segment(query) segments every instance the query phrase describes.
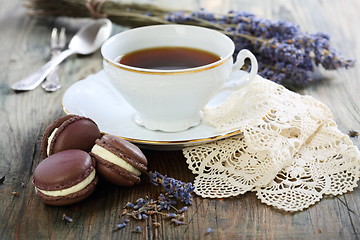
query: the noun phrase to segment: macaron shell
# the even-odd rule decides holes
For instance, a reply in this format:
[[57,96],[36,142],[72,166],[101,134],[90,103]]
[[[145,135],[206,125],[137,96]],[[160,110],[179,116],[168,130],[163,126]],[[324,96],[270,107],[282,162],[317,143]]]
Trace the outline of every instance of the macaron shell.
[[[117,156],[123,160],[127,162],[137,169],[144,172],[147,170],[147,159],[139,148],[133,144],[127,141],[117,137],[110,135],[105,135],[100,139],[96,140],[96,144],[106,149]],[[97,155],[93,153],[90,153],[97,161],[96,167],[97,171],[101,177],[115,184],[122,186],[132,186],[136,183],[140,182],[140,177],[113,163],[108,161]]]
[[59,190],[67,188],[76,184],[80,182],[88,176],[94,169],[94,163],[91,157],[88,153],[81,150],[67,150],[52,155],[40,162],[34,171],[33,176],[33,182],[36,187],[43,190]]
[[41,145],[41,151],[42,157],[43,159],[47,157],[47,151],[48,139],[51,134],[54,130],[55,128],[59,128],[63,122],[64,122],[69,119],[74,117],[76,115],[66,115],[57,119],[48,126],[45,130],[42,138]]
[[70,123],[64,122],[69,124],[64,124],[59,128],[54,137],[50,150],[50,154],[56,153],[64,150],[71,149],[80,149],[89,152],[95,143],[95,140],[101,137],[101,135],[97,125],[87,119],[80,119]]
[[72,204],[81,201],[90,195],[94,190],[97,184],[98,180],[97,176],[94,177],[89,184],[78,190],[61,196],[50,196],[38,190],[37,189],[48,191],[54,191],[67,189],[80,183],[87,179],[89,175],[95,171],[94,162],[90,155],[88,153],[81,150],[67,150],[52,155],[40,162],[34,171],[32,179],[36,189],[36,193],[45,204],[60,206]]
[[100,139],[96,140],[96,144],[104,148],[126,161],[134,167],[143,172],[147,171],[147,160],[145,156],[139,148],[135,145],[126,140],[120,138],[112,135],[105,135]]
[[101,160],[97,162],[96,168],[98,173],[105,179],[114,184],[126,187],[129,187],[134,185],[139,182],[140,182],[140,178],[122,168],[115,166],[117,165],[109,164],[104,164]]
[[61,197],[56,197],[48,196],[38,191],[36,193],[45,204],[55,206],[64,206],[74,204],[79,202],[85,199],[91,195],[94,191],[98,182],[98,177],[96,176],[92,182],[85,188],[80,191],[73,194],[68,195]]
[[74,115],[69,115],[61,118],[57,120],[47,128],[44,134],[42,141],[42,150],[41,150],[43,158],[47,158],[48,139],[51,134],[55,128],[58,128],[50,144],[50,148],[49,155],[62,151],[70,149],[80,149],[90,153],[92,147],[95,143],[95,140],[101,137],[101,134],[99,129],[95,122],[88,118],[80,116]]

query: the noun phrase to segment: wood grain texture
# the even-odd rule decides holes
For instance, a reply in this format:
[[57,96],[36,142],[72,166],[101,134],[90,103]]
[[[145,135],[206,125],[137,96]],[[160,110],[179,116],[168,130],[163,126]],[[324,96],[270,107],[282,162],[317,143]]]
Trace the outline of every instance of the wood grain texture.
[[[101,69],[101,56],[99,52],[89,56],[73,56],[61,65],[60,75],[62,80],[62,89],[54,93],[45,93],[41,87],[29,92],[17,93],[9,89],[11,84],[34,71],[49,59],[49,36],[53,26],[66,26],[71,35],[84,20],[57,18],[31,18],[26,16],[20,0],[3,1],[0,10],[0,68],[0,178],[5,176],[5,181],[0,186],[0,239],[360,239],[360,191],[357,187],[353,192],[337,197],[324,199],[315,205],[302,212],[291,214],[280,211],[261,203],[252,192],[229,199],[204,199],[196,197],[186,216],[187,225],[175,227],[164,219],[156,219],[163,224],[158,228],[153,227],[149,220],[145,222],[132,222],[125,229],[114,231],[124,204],[143,196],[155,196],[160,190],[150,185],[145,178],[140,184],[132,188],[122,188],[101,181],[94,194],[81,203],[66,207],[52,207],[42,204],[36,196],[31,181],[32,172],[40,161],[39,142],[43,132],[49,123],[63,114],[61,107],[61,99],[66,89],[75,82]],[[208,11],[223,12],[233,9],[252,12],[261,17],[273,19],[285,19],[299,24],[303,30],[311,32],[321,31],[331,35],[333,46],[346,56],[355,59],[360,57],[360,33],[357,28],[360,21],[360,0],[275,0],[271,1],[251,0],[205,0],[193,1],[143,0],[145,2],[176,9],[194,9],[204,6]],[[358,80],[360,68],[358,63],[353,69],[329,72],[321,71],[327,80],[303,90],[302,94],[309,94],[320,100],[329,106],[340,129],[345,133],[351,129],[360,131],[360,84]],[[195,178],[188,169],[185,160],[180,151],[156,151],[144,150],[145,155],[149,158],[149,169],[158,171],[184,181],[191,181]],[[75,221],[68,223],[62,220],[63,213],[71,216]],[[138,224],[144,229],[142,233],[132,233]],[[356,145],[360,146],[358,138],[351,138]],[[123,28],[118,25],[113,32],[119,32]],[[214,229],[210,234],[205,233],[208,227]]]

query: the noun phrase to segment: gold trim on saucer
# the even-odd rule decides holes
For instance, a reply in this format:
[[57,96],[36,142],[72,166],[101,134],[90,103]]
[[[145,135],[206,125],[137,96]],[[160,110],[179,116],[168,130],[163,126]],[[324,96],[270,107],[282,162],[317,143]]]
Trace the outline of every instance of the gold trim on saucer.
[[[188,144],[194,144],[194,146],[197,142],[199,144],[222,139],[240,134],[243,131],[239,130],[235,130],[233,131],[205,138],[194,139],[184,140],[164,141],[148,140],[129,138],[120,136],[116,136],[136,144],[152,145],[154,146],[156,145],[166,147],[166,146],[171,147],[181,145],[181,147],[187,147]],[[65,107],[63,103],[62,104],[62,108],[66,115],[72,114],[65,108]],[[108,135],[111,133],[101,132],[103,134]]]
[[[163,141],[145,140],[135,139],[118,136],[118,137],[122,138],[131,142],[142,144],[148,144],[171,145],[181,144],[198,143],[204,143],[221,139],[239,134],[243,131],[239,130],[235,130],[235,131],[227,133],[222,135],[218,135],[206,138],[196,139],[185,140],[171,141]],[[106,134],[108,133],[103,133]]]

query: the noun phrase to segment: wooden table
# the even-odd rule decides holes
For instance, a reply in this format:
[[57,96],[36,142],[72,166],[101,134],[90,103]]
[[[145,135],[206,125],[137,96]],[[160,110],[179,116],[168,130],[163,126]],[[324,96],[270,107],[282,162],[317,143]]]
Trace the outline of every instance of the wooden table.
[[[50,207],[42,204],[36,196],[30,177],[41,159],[39,149],[41,136],[44,130],[55,118],[64,115],[61,106],[62,95],[70,85],[102,68],[101,57],[99,52],[87,57],[73,56],[61,65],[60,75],[63,87],[55,93],[47,93],[40,87],[32,91],[16,93],[9,88],[11,84],[34,71],[49,59],[49,38],[52,27],[66,24],[70,34],[76,30],[81,21],[61,18],[33,18],[27,16],[20,0],[3,1],[0,10],[0,60],[1,64],[0,79],[0,178],[6,176],[0,187],[0,239],[207,239],[360,239],[360,189],[356,188],[353,192],[334,198],[327,198],[304,211],[292,214],[279,211],[260,202],[252,192],[229,199],[204,199],[195,196],[193,205],[188,210],[185,221],[189,224],[177,227],[162,219],[160,228],[150,227],[149,221],[132,222],[122,230],[114,231],[119,221],[119,215],[125,203],[146,195],[152,196],[156,190],[146,181],[132,188],[121,188],[102,181],[93,195],[81,203],[66,207]],[[299,24],[303,30],[311,32],[321,31],[332,35],[332,45],[349,58],[360,58],[360,38],[358,27],[360,20],[360,2],[356,0],[337,1],[303,0],[293,1],[277,0],[270,1],[252,0],[164,1],[146,1],[166,7],[194,9],[202,6],[211,11],[224,12],[230,9],[250,11],[259,16],[272,19],[285,19]],[[345,133],[352,129],[360,131],[360,83],[358,79],[360,75],[360,67],[358,65],[349,70],[341,70],[324,74],[329,80],[305,89],[302,93],[311,95],[328,105],[333,112],[340,129]],[[149,168],[183,181],[191,181],[195,178],[188,169],[181,151],[156,151],[144,150],[149,162]],[[69,223],[61,219],[65,213],[75,221]],[[138,224],[143,228],[142,234],[132,232]],[[206,228],[212,228],[212,233],[206,234]],[[116,26],[115,32],[123,30],[120,26]],[[359,146],[358,138],[353,138],[354,143]]]

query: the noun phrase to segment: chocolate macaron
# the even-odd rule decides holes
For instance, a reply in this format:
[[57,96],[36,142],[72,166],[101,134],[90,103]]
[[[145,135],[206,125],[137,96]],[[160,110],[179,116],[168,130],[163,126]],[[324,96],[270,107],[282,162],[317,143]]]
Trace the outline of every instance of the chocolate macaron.
[[82,116],[74,115],[66,115],[56,120],[51,124],[49,125],[45,131],[42,139],[41,148],[42,157],[44,158],[58,152],[71,149],[79,149],[84,151],[89,152],[95,143],[95,140],[101,137],[101,134],[97,125],[94,121],[88,118]]
[[132,186],[136,183],[140,182],[140,178],[141,172],[147,171],[147,160],[145,156],[139,148],[133,144],[123,139],[110,135],[105,135],[100,139],[96,140],[96,143],[92,149],[90,154],[96,159],[96,167],[97,171],[101,177],[113,183],[118,185],[127,187]]
[[60,206],[74,204],[88,197],[94,190],[98,181],[98,177],[96,176],[95,163],[94,161],[88,153],[81,150],[67,150],[65,151],[59,152],[52,155],[40,162],[33,174],[33,183],[35,186],[36,193],[44,203],[51,205]]

